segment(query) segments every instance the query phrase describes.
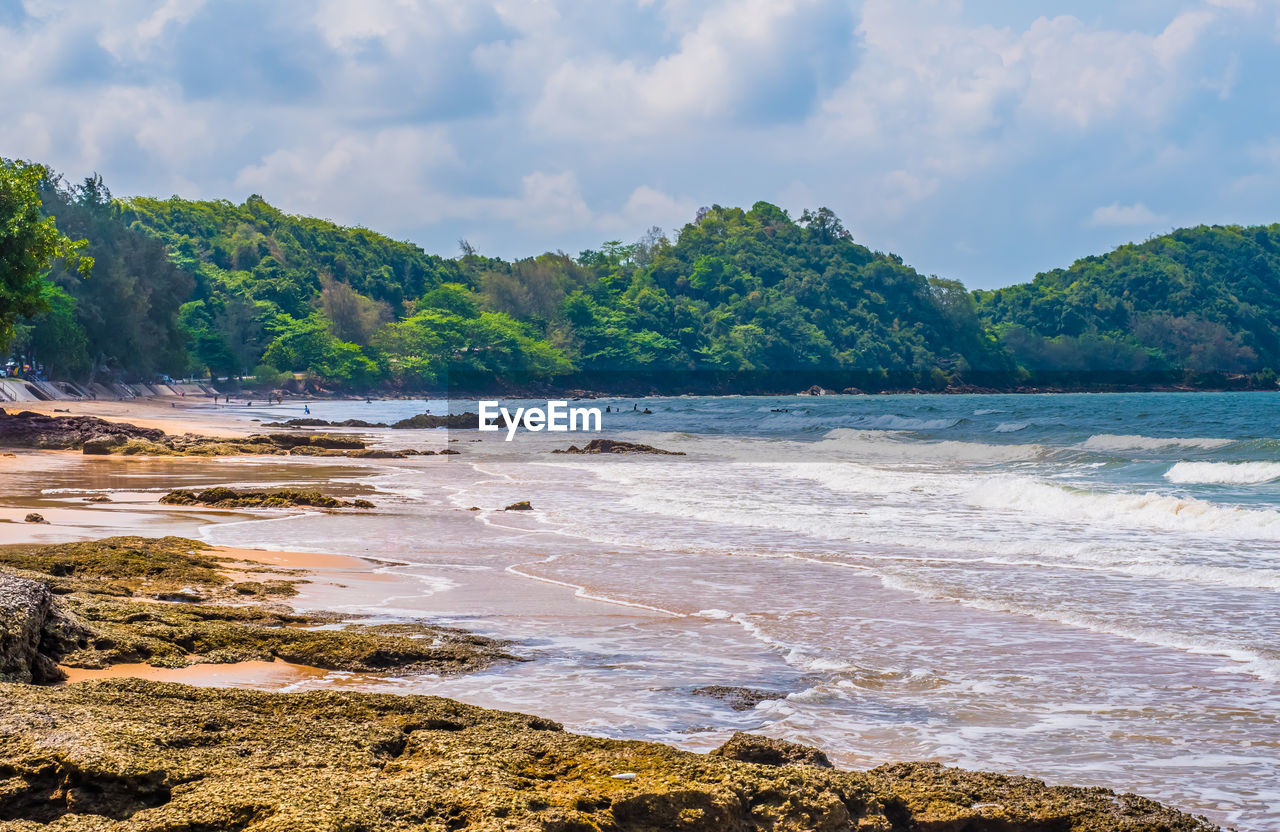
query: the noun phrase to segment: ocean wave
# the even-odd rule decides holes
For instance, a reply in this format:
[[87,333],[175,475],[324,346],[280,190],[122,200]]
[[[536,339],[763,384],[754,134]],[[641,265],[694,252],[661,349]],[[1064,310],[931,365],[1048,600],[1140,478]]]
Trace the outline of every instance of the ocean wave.
[[1039,459],[1046,454],[1045,446],[1037,444],[991,444],[953,440],[939,441],[912,441],[892,432],[859,430],[840,428],[827,432],[822,440],[813,444],[813,448],[820,451],[842,450],[854,453],[861,458],[884,461],[939,462],[968,462],[982,464]]
[[1175,464],[1164,474],[1164,478],[1170,482],[1182,484],[1226,484],[1249,485],[1262,484],[1280,480],[1280,462],[1249,462],[1227,463],[1199,462],[1180,462]]
[[978,416],[1011,412],[1004,409],[977,409],[973,411],[973,415]]
[[1020,431],[1030,427],[1030,423],[1024,422],[1008,422],[1001,423],[994,428],[992,432],[1001,433],[1008,433]]
[[1155,451],[1176,448],[1189,448],[1207,450],[1213,450],[1232,444],[1234,440],[1218,438],[1151,437],[1136,435],[1095,434],[1075,447],[1083,450],[1109,452],[1118,451]]
[[1152,492],[1119,492],[1085,491],[1022,477],[1009,476],[989,478],[976,483],[969,497],[970,504],[985,508],[1017,510],[1060,521],[1128,526],[1137,525],[1164,531],[1176,531],[1226,536],[1238,539],[1270,539],[1280,534],[1280,512],[1260,509],[1248,509]]
[[924,419],[893,414],[885,414],[877,416],[865,416],[855,420],[854,424],[860,427],[875,429],[906,431],[924,431],[943,430],[956,426],[962,420],[958,418]]

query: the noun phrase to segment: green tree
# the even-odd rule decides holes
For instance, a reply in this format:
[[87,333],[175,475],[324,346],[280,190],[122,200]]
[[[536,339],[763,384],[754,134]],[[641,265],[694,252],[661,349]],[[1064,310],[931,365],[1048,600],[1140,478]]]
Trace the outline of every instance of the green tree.
[[43,166],[16,160],[0,159],[0,349],[6,347],[13,334],[15,324],[20,317],[35,315],[48,309],[49,296],[46,292],[44,275],[55,262],[61,261],[82,277],[88,276],[93,265],[93,259],[80,253],[87,244],[84,240],[74,242],[58,230],[54,218],[42,215],[41,187],[50,177],[49,171]]

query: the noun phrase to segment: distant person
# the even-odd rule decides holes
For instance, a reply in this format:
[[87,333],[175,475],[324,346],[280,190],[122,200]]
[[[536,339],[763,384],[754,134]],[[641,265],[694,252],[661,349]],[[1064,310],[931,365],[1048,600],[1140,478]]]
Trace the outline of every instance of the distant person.
[[304,405],[304,414],[309,415],[310,413],[309,405]]
[[633,404],[633,412],[638,412],[639,408],[638,409],[638,404]]

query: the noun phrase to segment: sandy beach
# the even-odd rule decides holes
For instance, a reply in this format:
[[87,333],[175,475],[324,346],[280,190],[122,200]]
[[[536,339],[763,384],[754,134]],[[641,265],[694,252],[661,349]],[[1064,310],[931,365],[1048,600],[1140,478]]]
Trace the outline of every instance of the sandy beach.
[[[901,759],[921,759],[1044,777],[1052,782],[1117,786],[1212,814],[1214,794],[1135,762],[1174,742],[1173,725],[1209,718],[1176,696],[1147,711],[1128,712],[1122,702],[1099,705],[1099,689],[1136,690],[1156,671],[1172,689],[1207,690],[1206,713],[1255,693],[1209,654],[1186,656],[1062,624],[920,597],[869,573],[876,562],[895,563],[917,553],[862,543],[857,564],[808,536],[843,518],[820,504],[802,527],[770,527],[787,517],[766,515],[726,537],[713,523],[754,516],[762,502],[806,494],[806,479],[779,480],[780,463],[767,459],[744,467],[764,474],[727,492],[717,484],[740,474],[724,463],[673,458],[593,459],[552,457],[565,440],[547,436],[516,448],[463,432],[346,430],[388,447],[458,447],[461,455],[380,460],[306,456],[149,457],[18,450],[0,458],[0,544],[52,544],[133,535],[156,538],[172,535],[204,542],[227,582],[294,581],[297,595],[260,602],[374,627],[422,622],[504,640],[521,659],[462,674],[354,671],[270,658],[170,666],[127,660],[100,668],[67,667],[64,688],[122,678],[249,691],[346,691],[443,696],[485,707],[536,713],[592,735],[660,741],[703,753],[721,746],[737,731],[766,732],[786,741],[822,747],[841,768],[862,769]],[[186,432],[235,437],[255,433],[272,412],[138,402],[77,403],[79,413]],[[314,490],[376,505],[367,511],[296,508],[216,508],[160,504],[168,490],[213,488]],[[393,420],[417,403],[312,402],[320,418]],[[636,434],[658,447],[695,448],[687,435]],[[789,477],[825,475],[828,469],[784,456]],[[1090,738],[1095,730],[1131,732],[1102,751]],[[1244,795],[1236,817],[1264,816],[1268,810]],[[1213,742],[1235,743],[1240,726],[1231,722]],[[1120,729],[1077,704],[1127,720]],[[534,511],[504,511],[526,499]],[[46,523],[24,522],[29,512],[41,513]]]

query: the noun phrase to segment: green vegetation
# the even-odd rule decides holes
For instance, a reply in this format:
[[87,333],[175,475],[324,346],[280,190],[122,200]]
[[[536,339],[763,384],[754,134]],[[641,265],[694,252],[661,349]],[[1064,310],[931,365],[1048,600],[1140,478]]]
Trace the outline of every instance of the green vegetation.
[[61,261],[82,277],[89,273],[94,261],[80,252],[87,245],[83,240],[74,242],[58,229],[54,218],[42,214],[41,186],[50,176],[44,167],[23,162],[0,159],[0,349],[4,349],[14,334],[14,324],[21,317],[50,315],[47,337],[53,337],[53,330],[65,322],[67,304],[64,298],[44,280],[44,275],[54,262]]
[[939,390],[956,387],[1205,385],[1274,386],[1280,348],[1280,226],[1188,228],[1038,276],[1029,284],[972,293],[956,281],[921,275],[897,257],[861,247],[827,208],[793,218],[763,201],[749,210],[713,206],[670,238],[655,228],[632,246],[614,240],[577,257],[553,252],[512,262],[480,256],[464,241],[461,257],[447,260],[368,230],[285,214],[254,195],[244,203],[112,198],[98,177],[71,188],[40,172],[45,209],[69,237],[83,237],[98,265],[92,280],[81,280],[69,266],[55,267],[48,281],[28,280],[17,344],[54,374],[75,378],[105,371],[128,377],[206,373],[256,387],[470,391],[567,388],[677,392],[788,391],[806,387]]
[[1280,224],[1259,227],[1207,226],[1179,230],[1135,245],[1124,245],[1109,254],[1081,259],[1069,268],[1038,275],[1032,283],[977,294],[984,316],[1004,345],[1034,379],[1082,382],[1103,377],[1220,383],[1224,374],[1256,374],[1256,383],[1274,387],[1276,369],[1280,368]]

